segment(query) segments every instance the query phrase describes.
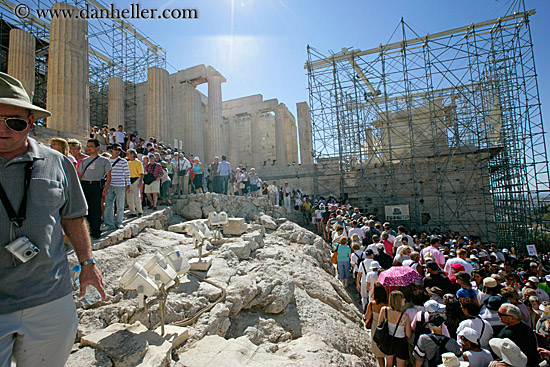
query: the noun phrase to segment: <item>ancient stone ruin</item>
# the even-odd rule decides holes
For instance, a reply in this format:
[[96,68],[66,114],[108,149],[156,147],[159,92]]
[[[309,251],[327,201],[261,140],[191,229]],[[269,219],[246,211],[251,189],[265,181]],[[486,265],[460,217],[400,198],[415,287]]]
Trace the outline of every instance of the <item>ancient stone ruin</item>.
[[[94,254],[103,273],[108,300],[90,307],[75,294],[80,322],[76,342],[66,366],[204,366],[213,364],[217,366],[316,366],[327,365],[350,366],[369,366],[375,363],[369,354],[370,336],[363,326],[361,313],[345,290],[335,278],[335,272],[329,261],[330,249],[323,239],[288,219],[301,220],[291,209],[271,206],[268,200],[207,194],[188,196],[178,202],[173,211],[168,209],[137,220],[126,226],[130,230],[113,232],[106,240],[95,244]],[[159,303],[154,301],[157,295],[146,298],[147,309],[138,307],[138,292],[123,288],[119,278],[133,263],[146,264],[157,253],[163,253],[177,245],[184,258],[192,263],[198,255],[190,228],[203,223],[208,225],[208,213],[224,211],[228,212],[228,223],[221,227],[222,239],[205,241],[202,256],[212,263],[207,271],[191,271],[179,277],[179,286],[167,294],[164,335],[161,330],[161,312]],[[72,255],[69,262],[76,264],[76,257]]]

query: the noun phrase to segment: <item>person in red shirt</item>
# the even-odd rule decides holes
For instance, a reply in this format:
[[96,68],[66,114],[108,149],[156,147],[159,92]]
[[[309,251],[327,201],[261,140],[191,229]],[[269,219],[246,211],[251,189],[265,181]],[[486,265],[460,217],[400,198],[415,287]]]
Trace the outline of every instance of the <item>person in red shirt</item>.
[[393,256],[393,252],[392,254],[393,248],[393,243],[388,240],[389,236],[389,234],[385,232],[383,232],[381,236],[382,238],[383,239],[379,242],[382,243],[384,245],[385,251],[388,255]]

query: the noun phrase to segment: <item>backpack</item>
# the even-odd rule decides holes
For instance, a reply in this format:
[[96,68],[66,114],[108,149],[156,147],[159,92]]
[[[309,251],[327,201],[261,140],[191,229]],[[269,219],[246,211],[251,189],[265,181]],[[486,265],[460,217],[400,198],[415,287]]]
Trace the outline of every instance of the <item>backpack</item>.
[[414,344],[412,345],[417,345],[419,337],[424,334],[429,335],[431,334],[431,330],[428,325],[428,320],[426,320],[424,311],[422,311],[421,316],[421,321],[416,323],[414,335]]
[[436,367],[442,364],[443,363],[442,358],[442,354],[446,353],[447,351],[445,347],[450,338],[443,336],[441,338],[437,338],[434,334],[429,334],[428,336],[436,345],[436,350],[434,355],[428,362],[429,367]]
[[357,273],[359,271],[359,267],[361,264],[366,258],[365,252],[361,251],[361,256],[357,256],[357,252],[355,252],[355,253],[357,257],[357,262],[355,267],[354,268],[355,271],[353,272]]

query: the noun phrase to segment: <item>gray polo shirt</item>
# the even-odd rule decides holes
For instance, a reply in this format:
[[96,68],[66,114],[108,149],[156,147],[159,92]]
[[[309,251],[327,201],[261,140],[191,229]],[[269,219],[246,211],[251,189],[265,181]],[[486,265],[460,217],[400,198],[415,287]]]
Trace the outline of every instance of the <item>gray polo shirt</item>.
[[4,206],[0,203],[0,314],[9,313],[51,302],[72,292],[70,272],[64,246],[61,219],[74,219],[87,215],[87,205],[73,165],[67,158],[58,152],[39,144],[29,137],[29,149],[26,153],[8,162],[0,156],[0,183],[6,192],[14,209],[18,211],[24,191],[24,163],[31,160],[34,162],[28,196],[26,218],[21,228],[15,228],[14,237],[26,236],[40,249],[40,253],[25,263],[16,260],[3,248],[13,240],[10,236],[10,222]]
[[85,172],[82,178],[82,181],[99,181],[104,178],[106,173],[112,170],[111,164],[108,158],[102,156],[98,156],[93,162],[94,158],[90,157],[85,158],[81,163],[78,169],[78,173],[82,173],[86,167],[88,167]]

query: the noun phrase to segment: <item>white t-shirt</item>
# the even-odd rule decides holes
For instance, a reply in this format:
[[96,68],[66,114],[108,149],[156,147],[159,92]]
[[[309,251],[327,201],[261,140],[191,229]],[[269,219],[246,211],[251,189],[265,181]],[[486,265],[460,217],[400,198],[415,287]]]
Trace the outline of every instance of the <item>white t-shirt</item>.
[[490,362],[494,360],[491,353],[487,349],[483,349],[480,351],[471,351],[471,350],[464,352],[468,360],[470,367],[484,367],[488,366]]
[[[377,280],[378,282],[378,271],[369,271],[367,274],[365,281],[365,285],[368,283],[370,283],[370,289],[372,290]],[[374,300],[373,296],[373,292],[371,291],[369,294],[369,301],[373,301]]]
[[116,131],[112,134],[114,135],[115,143],[124,144],[124,133],[119,131]]
[[[477,317],[476,318],[463,320],[459,325],[457,329],[457,334],[459,334],[464,328],[469,327],[481,333],[482,329],[483,333],[480,338],[480,343],[482,348],[488,348],[489,342],[493,335],[493,330],[491,326],[487,321]],[[461,344],[461,338],[459,338],[457,343]],[[485,324],[485,328],[483,329],[483,324]]]
[[349,229],[349,234],[350,238],[354,235],[352,234],[357,234],[361,240],[362,240],[364,236],[364,232],[361,228],[357,227],[358,228],[353,228]]

